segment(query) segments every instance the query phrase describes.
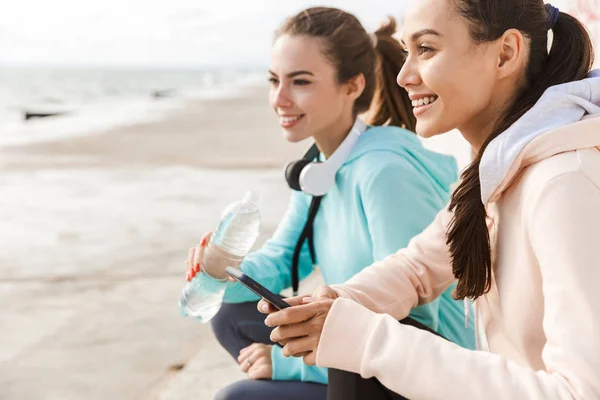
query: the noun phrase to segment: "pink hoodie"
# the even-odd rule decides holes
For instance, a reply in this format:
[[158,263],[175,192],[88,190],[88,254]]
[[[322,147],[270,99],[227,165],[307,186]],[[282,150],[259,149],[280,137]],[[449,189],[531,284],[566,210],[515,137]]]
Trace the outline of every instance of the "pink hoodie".
[[[317,353],[317,365],[359,373],[365,378],[376,377],[387,387],[409,399],[600,399],[600,118],[580,118],[600,103],[600,91],[581,84],[573,101],[573,86],[586,80],[570,84],[561,99],[571,95],[566,104],[584,98],[590,104],[570,108],[570,122],[533,130],[540,110],[537,104],[528,123],[504,133],[490,145],[482,163],[482,196],[493,222],[490,229],[494,261],[492,290],[476,301],[478,339],[481,351],[471,351],[422,331],[397,323],[415,306],[427,303],[441,294],[454,281],[445,233],[452,215],[443,210],[426,230],[411,241],[408,247],[364,270],[345,284],[334,287],[341,298],[335,301],[326,321]],[[558,118],[542,113],[541,117],[556,122]],[[571,111],[578,107],[583,109],[579,115]],[[498,162],[500,153],[507,162]]]

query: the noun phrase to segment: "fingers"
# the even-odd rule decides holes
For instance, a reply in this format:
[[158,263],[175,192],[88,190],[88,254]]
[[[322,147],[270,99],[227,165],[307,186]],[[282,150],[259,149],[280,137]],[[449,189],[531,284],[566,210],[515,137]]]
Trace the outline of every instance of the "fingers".
[[313,303],[305,304],[287,308],[285,309],[268,315],[265,321],[266,325],[270,327],[273,327],[281,325],[293,324],[303,322],[317,315],[319,308],[318,301]]
[[241,350],[237,360],[239,362],[241,370],[245,373],[251,374],[256,377],[250,379],[270,379],[272,374],[271,359],[271,346],[258,343],[255,343]]
[[[259,345],[258,343],[254,343],[240,350],[240,356],[241,358],[244,354],[248,354],[254,351]],[[239,362],[239,358],[238,356],[238,360]]]
[[247,373],[252,365],[252,360],[248,357],[246,357],[240,365],[241,370],[245,373]]
[[334,289],[330,287],[325,285],[321,285],[309,296],[301,296],[301,300],[303,304],[307,304],[315,301],[331,299],[337,299],[339,296]]
[[195,248],[190,248],[188,252],[188,256],[185,262],[187,274],[186,272],[186,278],[189,282],[193,277],[193,268],[192,261],[194,257]]
[[206,246],[210,240],[212,236],[212,232],[206,232],[202,237],[200,243],[201,246]]
[[237,359],[242,371],[246,373],[249,369],[251,366],[252,361],[251,356],[253,355],[254,351],[253,351],[256,346],[254,344],[245,348],[240,351],[240,354]]
[[285,301],[292,306],[296,306],[304,304],[304,299],[309,298],[311,297],[308,295],[301,295],[295,297],[285,298],[284,301]]
[[186,263],[186,268],[188,272],[186,277],[188,281],[189,281],[200,271],[205,249],[208,242],[209,242],[213,232],[209,232],[204,234],[199,245],[195,247],[189,249],[188,256]]
[[291,356],[298,357],[304,355],[308,352],[316,351],[317,345],[318,335],[310,335],[312,336],[304,337],[292,340],[286,344],[283,348],[283,355],[287,357]]
[[301,356],[303,357],[303,361],[306,365],[311,366],[317,365],[316,364],[316,350],[311,352],[308,353],[308,354]]
[[258,302],[257,306],[257,310],[261,313],[265,314],[269,314],[278,311],[272,305],[263,299],[262,299]]
[[199,272],[203,257],[204,253],[204,251],[206,247],[200,244],[196,246],[194,254],[193,262],[194,272]]
[[264,379],[272,379],[272,369],[271,365],[267,363],[263,358],[252,365],[251,369],[247,372],[249,379],[255,380]]
[[273,342],[277,342],[283,345],[286,345],[282,342],[291,340],[292,339],[298,338],[310,335],[314,330],[312,326],[307,322],[302,323],[281,325],[275,328],[271,333],[270,338]]
[[257,346],[257,344],[255,343],[241,350],[237,360],[240,365],[244,364],[247,358],[252,355]]
[[[276,308],[263,299],[261,299],[257,306],[258,311],[264,314],[270,314],[278,311]],[[300,305],[305,304],[304,299],[311,297],[305,295],[298,296],[289,298],[284,298],[283,300],[292,306],[296,306]]]

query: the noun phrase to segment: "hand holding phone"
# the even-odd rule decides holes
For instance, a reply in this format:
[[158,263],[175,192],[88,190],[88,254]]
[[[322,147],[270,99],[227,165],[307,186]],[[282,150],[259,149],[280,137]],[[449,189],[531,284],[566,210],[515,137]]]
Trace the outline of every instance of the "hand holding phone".
[[262,298],[274,307],[279,310],[289,307],[291,306],[286,302],[279,296],[270,291],[260,284],[238,269],[231,267],[226,267],[225,272],[230,276],[245,286],[253,292]]

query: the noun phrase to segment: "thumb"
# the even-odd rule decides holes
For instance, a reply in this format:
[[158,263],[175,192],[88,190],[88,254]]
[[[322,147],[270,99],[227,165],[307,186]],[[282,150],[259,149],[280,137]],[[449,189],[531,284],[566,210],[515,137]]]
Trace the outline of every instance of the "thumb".
[[323,286],[318,287],[313,293],[311,297],[316,300],[332,299],[336,299],[338,296],[337,292],[332,288],[329,286],[321,285]]
[[[265,314],[269,314],[280,311],[273,306],[268,302],[264,299],[261,299],[258,303],[257,307],[259,312]],[[311,297],[304,295],[288,298],[283,298],[283,300],[292,306],[296,306],[301,305],[308,302],[304,300]]]

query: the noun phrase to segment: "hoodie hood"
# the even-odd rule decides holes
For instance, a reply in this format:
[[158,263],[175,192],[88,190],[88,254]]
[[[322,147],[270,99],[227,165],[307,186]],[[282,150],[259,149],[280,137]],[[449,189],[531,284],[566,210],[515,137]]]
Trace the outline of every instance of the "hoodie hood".
[[447,195],[451,187],[457,180],[458,169],[456,161],[452,156],[438,153],[424,148],[418,136],[414,133],[405,129],[393,126],[381,126],[377,127],[371,127],[361,135],[344,165],[350,164],[366,154],[371,152],[380,151],[392,152],[402,156],[410,162],[417,170],[427,174],[437,183],[437,191],[442,195]]
[[600,119],[593,117],[600,117],[600,69],[591,72],[588,78],[551,87],[543,94],[536,104],[508,129],[492,141],[485,150],[480,165],[481,196],[483,204],[497,201],[523,168],[560,153],[598,146],[600,146]]

